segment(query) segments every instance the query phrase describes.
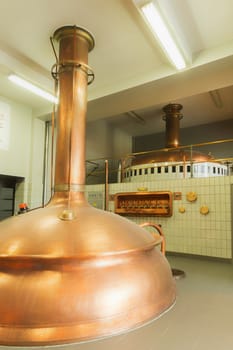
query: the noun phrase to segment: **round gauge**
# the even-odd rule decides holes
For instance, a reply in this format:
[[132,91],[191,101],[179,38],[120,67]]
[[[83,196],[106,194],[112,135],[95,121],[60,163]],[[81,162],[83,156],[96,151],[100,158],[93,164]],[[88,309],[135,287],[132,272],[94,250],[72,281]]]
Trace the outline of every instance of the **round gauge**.
[[186,209],[185,211],[185,207],[181,206],[183,207],[179,207],[179,212],[181,213],[185,213]]
[[200,209],[200,213],[203,215],[207,215],[209,212],[209,208],[206,206],[202,206]]
[[186,196],[186,197],[189,202],[193,202],[196,201],[197,197],[197,196],[196,192],[191,191],[187,193]]

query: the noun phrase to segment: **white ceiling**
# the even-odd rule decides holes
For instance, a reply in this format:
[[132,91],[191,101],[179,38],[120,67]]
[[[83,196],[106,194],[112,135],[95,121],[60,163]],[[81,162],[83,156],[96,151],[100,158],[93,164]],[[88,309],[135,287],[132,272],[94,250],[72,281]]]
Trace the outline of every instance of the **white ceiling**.
[[[184,104],[182,127],[196,125],[233,118],[233,0],[157,0],[166,19],[186,55],[188,66],[184,71],[178,72],[173,67],[153,38],[131,0],[6,0],[0,0],[0,96],[23,103],[31,107],[35,116],[43,116],[51,112],[53,106],[13,85],[6,79],[9,72],[15,72],[48,90],[53,92],[53,82],[50,71],[55,59],[50,42],[50,38],[56,29],[64,25],[75,25],[82,26],[91,31],[95,38],[96,46],[89,56],[89,64],[95,72],[95,80],[89,88],[88,117],[89,122],[107,118],[112,125],[120,127],[132,135],[145,134],[164,130],[164,124],[161,120],[162,113],[161,108],[170,101]],[[221,100],[220,106],[215,106],[208,91],[218,90]],[[135,119],[135,112],[140,118]]]

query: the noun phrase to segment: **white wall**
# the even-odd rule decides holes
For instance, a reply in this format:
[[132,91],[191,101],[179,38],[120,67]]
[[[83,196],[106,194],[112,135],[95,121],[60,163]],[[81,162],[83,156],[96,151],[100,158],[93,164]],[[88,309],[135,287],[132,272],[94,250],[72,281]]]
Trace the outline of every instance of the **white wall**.
[[41,182],[43,169],[43,155],[44,133],[44,123],[41,121],[32,117],[32,111],[29,107],[13,101],[4,98],[0,96],[0,101],[9,106],[10,114],[10,121],[9,144],[8,149],[0,149],[0,174],[21,177],[25,178],[25,181],[18,186],[16,190],[16,209],[19,202],[27,202],[30,208],[41,205],[41,190],[42,186]]
[[4,150],[0,149],[0,173],[7,175],[21,176],[28,179],[29,175],[30,160],[31,146],[31,133],[32,113],[31,109],[27,107],[5,99],[0,96],[0,101],[6,103],[10,108],[10,124],[9,145],[8,149]]
[[87,123],[86,142],[86,159],[114,158],[120,159],[123,156],[131,152],[131,137],[127,134],[118,128],[114,128],[104,120],[98,120],[100,121],[91,122]]
[[117,159],[122,159],[120,158],[124,157],[132,152],[132,137],[130,136],[125,132],[118,128],[116,128],[114,129],[113,140],[113,157]]
[[111,157],[112,155],[112,140],[111,133],[112,133],[108,126],[108,124],[104,121],[98,121],[96,122],[91,122],[87,123],[86,134],[86,159],[97,159],[105,157]]
[[[131,153],[132,142],[132,138],[128,134],[106,122],[105,119],[101,121],[91,122],[87,124],[86,151],[86,159],[90,161],[94,161],[94,163],[87,163],[87,184],[94,184],[103,183],[105,180],[105,160],[109,158],[109,182],[117,182],[117,173],[120,159],[125,157],[127,154]],[[96,170],[93,172],[94,168]]]
[[[156,181],[151,181],[111,184],[109,186],[110,199],[117,193],[126,192],[136,192],[143,187],[150,191],[165,191],[178,192],[182,195],[180,200],[173,200],[173,215],[169,217],[143,216],[126,216],[126,218],[133,221],[138,224],[146,222],[161,224],[166,240],[166,251],[184,254],[191,254],[219,258],[232,259],[232,196],[231,189],[233,182],[233,176],[222,176],[218,177],[189,179],[167,179]],[[104,192],[104,185],[91,185],[86,187],[86,197],[91,199],[91,193]],[[197,200],[194,202],[189,202],[186,198],[187,193],[191,191],[197,193]],[[206,215],[202,215],[199,209],[203,206],[207,206],[210,212]],[[109,201],[109,210],[114,212],[114,201]],[[184,213],[179,212],[181,207],[185,209]]]
[[30,204],[30,208],[40,207],[42,203],[43,185],[44,150],[44,143],[45,123],[35,117],[32,121],[32,128],[31,133],[32,137],[31,144],[31,149],[30,170],[29,183],[28,200]]

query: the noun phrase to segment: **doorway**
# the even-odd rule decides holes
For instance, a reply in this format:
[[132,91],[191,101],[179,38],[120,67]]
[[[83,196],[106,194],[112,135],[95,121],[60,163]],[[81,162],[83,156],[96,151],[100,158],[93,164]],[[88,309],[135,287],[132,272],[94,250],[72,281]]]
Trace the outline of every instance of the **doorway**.
[[0,220],[2,220],[9,217],[14,215],[15,213],[15,192],[16,184],[23,181],[24,179],[23,177],[19,177],[6,175],[0,175]]

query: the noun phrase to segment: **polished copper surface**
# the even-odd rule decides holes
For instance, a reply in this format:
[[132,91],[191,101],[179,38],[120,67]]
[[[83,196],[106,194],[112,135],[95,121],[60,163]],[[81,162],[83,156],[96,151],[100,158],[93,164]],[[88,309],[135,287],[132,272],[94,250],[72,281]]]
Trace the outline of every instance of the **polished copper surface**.
[[[155,233],[154,231],[152,231],[152,235],[160,234],[158,235],[160,235],[162,239],[161,244],[161,251],[163,255],[165,255],[166,249],[165,235],[164,234],[162,229],[160,225],[153,223],[150,222],[146,222],[140,225],[142,227],[147,227],[155,229]],[[155,238],[157,237],[155,236],[154,236]]]
[[169,104],[162,108],[165,113],[164,117],[163,115],[163,120],[165,120],[166,124],[166,145],[165,147],[169,148],[173,147],[177,147],[180,145],[179,134],[180,129],[179,122],[183,117],[181,113],[182,108],[183,108],[181,104],[176,104],[172,103],[174,104]]
[[140,326],[158,317],[170,308],[175,300],[175,288],[170,266],[157,246],[161,243],[161,238],[152,236],[149,232],[130,221],[117,215],[91,207],[86,201],[84,195],[85,173],[85,132],[86,90],[88,77],[87,55],[94,45],[94,40],[86,30],[72,26],[66,26],[57,30],[54,35],[60,44],[59,71],[60,98],[57,123],[57,144],[55,186],[55,192],[48,206],[0,222],[0,345],[31,346],[79,342],[118,334]]
[[[154,223],[148,222],[146,222],[139,225],[142,227],[152,228],[156,231],[151,231],[151,234],[155,236],[155,238],[158,233],[160,235],[162,239],[161,244],[161,251],[165,256],[166,250],[166,243],[165,236],[162,229],[160,225]],[[172,267],[172,272],[173,278],[175,278],[177,280],[185,277],[186,276],[184,271],[179,269],[173,268]]]

